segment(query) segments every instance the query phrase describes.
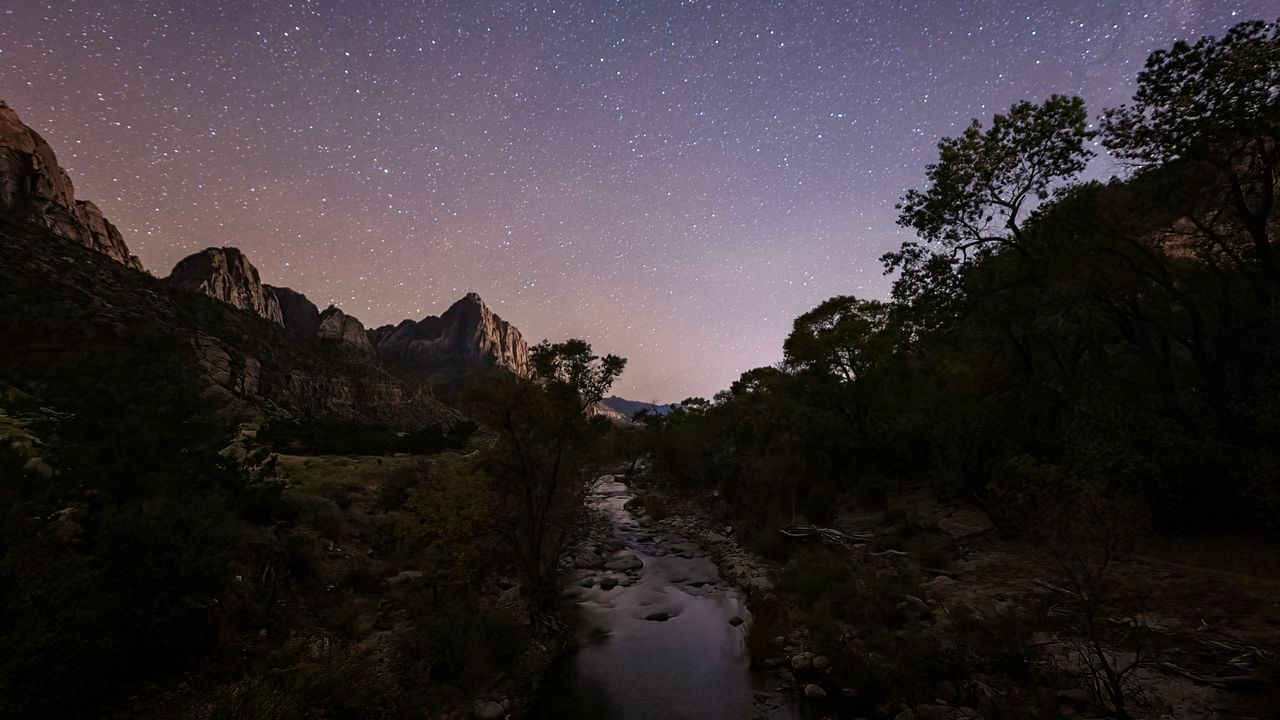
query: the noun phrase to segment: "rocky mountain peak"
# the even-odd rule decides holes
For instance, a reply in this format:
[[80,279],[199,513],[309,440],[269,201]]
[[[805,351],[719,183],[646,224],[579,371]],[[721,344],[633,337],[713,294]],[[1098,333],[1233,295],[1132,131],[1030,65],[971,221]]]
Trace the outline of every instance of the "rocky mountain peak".
[[280,304],[275,294],[261,282],[258,271],[239,249],[233,247],[207,248],[183,259],[174,268],[166,281],[181,289],[203,294],[243,310],[254,313],[283,326],[284,320]]
[[380,357],[424,370],[446,372],[500,367],[522,374],[528,370],[528,347],[519,330],[492,312],[477,293],[469,292],[438,317],[429,316],[419,321],[405,320],[395,326],[384,326],[370,332],[370,337]]
[[374,355],[374,348],[363,325],[357,318],[348,315],[334,305],[331,305],[319,314],[319,324],[316,336],[322,341],[339,343],[362,354]]
[[129,250],[117,228],[105,219],[98,207],[90,202],[76,199],[72,182],[66,172],[61,168],[51,147],[37,132],[23,123],[17,113],[0,99],[0,216],[6,216],[44,228],[57,237],[81,244],[102,253],[131,268],[141,270],[141,263]]

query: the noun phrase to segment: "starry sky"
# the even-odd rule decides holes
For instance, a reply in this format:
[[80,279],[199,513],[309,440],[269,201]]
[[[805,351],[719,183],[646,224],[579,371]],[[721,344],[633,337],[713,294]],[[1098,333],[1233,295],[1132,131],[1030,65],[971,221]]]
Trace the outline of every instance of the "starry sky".
[[[264,281],[301,290],[321,306],[333,302],[371,326],[438,313],[470,289],[532,340],[580,337],[631,360],[615,391],[633,399],[671,401],[726,388],[743,370],[776,362],[793,318],[835,293],[883,298],[889,286],[877,258],[908,238],[894,223],[894,204],[906,188],[919,185],[939,138],[1024,98],[1038,100],[1054,92],[1082,95],[1093,113],[1127,100],[1146,54],[1177,39],[1219,33],[1237,21],[1278,15],[1274,0],[1064,0],[919,2],[774,0],[485,2],[409,0],[6,0],[0,6],[0,96],[52,144],[82,198],[96,200],[149,270],[163,276],[183,256],[209,246],[238,245],[260,269]],[[1103,156],[1090,172],[1109,175],[1117,166]]]

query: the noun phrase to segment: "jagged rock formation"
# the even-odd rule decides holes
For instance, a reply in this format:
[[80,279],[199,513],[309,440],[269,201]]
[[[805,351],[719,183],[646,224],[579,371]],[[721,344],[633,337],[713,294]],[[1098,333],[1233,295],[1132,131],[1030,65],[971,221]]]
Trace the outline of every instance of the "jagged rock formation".
[[421,370],[450,372],[501,367],[520,374],[528,373],[529,348],[519,330],[492,312],[474,291],[455,303],[440,317],[430,316],[420,321],[405,320],[395,326],[383,326],[369,332],[370,338],[380,358]]
[[67,174],[59,165],[52,149],[38,133],[23,123],[15,112],[0,99],[0,215],[43,228],[53,235],[91,248],[135,270],[142,270],[141,262],[129,250],[117,228],[104,218],[98,207],[91,202],[75,199],[73,184]]
[[656,415],[664,415],[670,413],[672,406],[668,404],[660,404],[626,399],[618,396],[610,396],[603,399],[600,404],[618,413],[627,418],[631,418],[638,412],[645,412]]
[[291,289],[262,284],[258,271],[237,248],[209,248],[179,261],[166,281],[175,288],[208,296],[239,309],[250,312],[283,326],[288,334],[297,339],[335,344],[359,354],[391,361],[403,368],[434,374],[456,374],[500,367],[523,373],[528,366],[528,347],[518,330],[492,312],[478,295],[472,292],[454,304],[441,317],[428,317],[419,322],[405,320],[399,325],[367,330],[358,319],[331,305],[322,312],[306,296]]
[[[0,353],[0,376],[20,390],[39,388],[50,373],[93,363],[97,359],[142,351],[174,370],[195,369],[204,395],[232,419],[249,421],[280,413],[324,415],[380,422],[407,429],[457,422],[458,414],[436,400],[428,383],[396,376],[365,355],[327,352],[314,338],[295,337],[225,303],[194,297],[165,281],[126,268],[99,253],[51,236],[47,230],[23,223],[10,223],[0,214],[0,335],[6,339],[6,351]],[[32,322],[32,311],[39,308],[39,322]]]
[[310,340],[317,337],[320,325],[320,312],[317,306],[313,303],[303,294],[286,287],[277,287],[263,284],[265,289],[274,294],[279,303],[286,332],[293,337]]
[[239,249],[231,247],[210,248],[185,258],[176,265],[167,280],[173,286],[186,291],[202,293],[239,309],[254,313],[280,325],[284,324],[282,310],[276,295],[261,283],[258,271]]
[[321,341],[338,343],[362,354],[373,356],[374,349],[369,339],[365,328],[359,320],[346,314],[331,304],[327,309],[319,314],[319,324],[316,337]]

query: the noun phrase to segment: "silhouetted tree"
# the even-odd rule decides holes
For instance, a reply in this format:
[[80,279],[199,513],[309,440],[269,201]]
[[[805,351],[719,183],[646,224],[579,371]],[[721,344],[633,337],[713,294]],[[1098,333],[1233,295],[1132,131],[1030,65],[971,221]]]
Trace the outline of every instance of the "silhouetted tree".
[[495,436],[483,455],[483,468],[493,482],[502,507],[503,533],[513,550],[535,607],[544,608],[554,597],[555,570],[566,540],[594,478],[600,442],[610,426],[604,418],[587,419],[583,410],[602,398],[625,366],[625,359],[610,354],[602,358],[592,354],[591,345],[578,339],[559,343],[542,342],[531,352],[532,379],[506,375],[488,379],[473,391],[470,404],[484,426]]
[[1212,216],[1225,210],[1245,228],[1252,245],[1251,254],[1271,282],[1280,284],[1272,234],[1280,143],[1280,22],[1253,21],[1235,25],[1221,38],[1206,36],[1191,45],[1180,40],[1169,49],[1152,52],[1138,78],[1138,88],[1132,103],[1104,112],[1102,142],[1115,153],[1146,168],[1180,162],[1193,164],[1214,192],[1202,196],[1202,208],[1210,217],[1194,217],[1203,233],[1237,263],[1242,257],[1220,236],[1222,230]]

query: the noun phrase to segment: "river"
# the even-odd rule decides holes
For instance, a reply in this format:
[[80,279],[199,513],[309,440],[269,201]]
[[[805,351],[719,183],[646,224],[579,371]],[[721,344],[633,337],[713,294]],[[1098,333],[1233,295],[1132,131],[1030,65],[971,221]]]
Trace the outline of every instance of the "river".
[[710,554],[692,540],[665,531],[660,524],[650,524],[624,507],[633,496],[626,484],[606,475],[587,502],[607,520],[607,536],[592,544],[601,552],[606,569],[593,569],[590,555],[565,577],[565,593],[579,608],[576,629],[579,649],[559,663],[550,674],[540,716],[546,718],[609,720],[740,720],[754,718],[789,720],[801,717],[791,698],[776,692],[777,681],[752,672],[746,642],[751,616],[740,591],[723,581]]

